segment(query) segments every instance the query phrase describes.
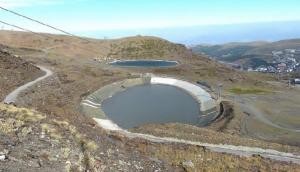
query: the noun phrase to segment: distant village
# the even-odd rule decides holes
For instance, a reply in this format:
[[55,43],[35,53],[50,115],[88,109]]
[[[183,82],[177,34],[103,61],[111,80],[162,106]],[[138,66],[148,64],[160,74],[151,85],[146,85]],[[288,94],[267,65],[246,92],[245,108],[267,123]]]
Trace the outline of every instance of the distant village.
[[282,51],[272,51],[273,61],[267,65],[262,65],[254,69],[253,68],[249,68],[246,70],[250,71],[254,71],[268,73],[285,73],[296,72],[300,72],[300,62],[299,64],[300,56],[300,49],[286,49]]

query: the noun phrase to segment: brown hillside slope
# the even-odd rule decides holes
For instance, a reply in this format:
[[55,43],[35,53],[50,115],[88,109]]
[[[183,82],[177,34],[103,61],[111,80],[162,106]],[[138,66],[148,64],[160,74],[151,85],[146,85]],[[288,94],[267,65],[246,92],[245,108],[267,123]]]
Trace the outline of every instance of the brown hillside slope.
[[90,41],[87,41],[73,37],[63,35],[43,34],[38,35],[30,33],[24,32],[0,31],[0,42],[3,44],[18,48],[28,48],[32,49],[41,50],[47,53],[53,53],[64,56],[69,57],[83,57],[87,58],[100,57],[127,58],[154,58],[152,57],[161,58],[170,58],[187,56],[191,56],[190,52],[186,50],[183,45],[172,44],[168,41],[159,38],[153,37],[144,37],[140,36],[117,39],[107,40],[92,39],[84,38]]
[[177,44],[173,44],[168,41],[159,38],[153,37],[146,37],[138,36],[136,37],[130,37],[122,39],[120,39],[112,41],[111,47],[111,51],[108,55],[109,57],[116,58],[137,59],[135,58],[154,59],[178,59],[184,57],[191,57],[192,54],[186,49],[184,45]]
[[[136,171],[143,169],[156,169],[161,167],[162,171],[178,169],[182,170],[183,163],[191,159],[196,169],[211,171],[225,171],[234,170],[255,171],[259,170],[264,171],[295,170],[298,166],[293,164],[267,160],[258,156],[246,158],[242,158],[226,154],[214,153],[201,147],[178,144],[156,144],[140,139],[129,139],[124,136],[108,133],[95,125],[91,119],[81,114],[79,104],[84,97],[105,85],[128,78],[137,77],[141,74],[152,73],[179,78],[192,82],[200,80],[208,82],[214,88],[219,83],[224,83],[224,92],[229,88],[238,86],[257,87],[268,87],[268,91],[273,88],[265,82],[274,78],[258,74],[251,75],[230,69],[207,58],[195,55],[191,57],[188,50],[181,46],[158,38],[148,37],[135,37],[113,40],[94,40],[88,43],[77,39],[59,35],[48,35],[52,37],[48,39],[23,32],[6,32],[9,33],[0,35],[6,38],[0,40],[13,47],[23,47],[23,49],[14,49],[13,52],[48,68],[54,71],[54,75],[38,83],[20,96],[17,105],[29,108],[34,108],[49,118],[42,122],[50,125],[62,133],[63,145],[61,141],[54,145],[54,151],[66,148],[64,144],[69,141],[76,152],[78,147],[72,140],[72,136],[66,128],[57,128],[70,125],[76,127],[77,131],[98,145],[98,149],[94,153],[96,161],[106,171],[116,171],[120,168]],[[178,60],[180,65],[172,68],[154,69],[139,69],[115,68],[106,63],[110,61],[95,61],[94,56],[103,58],[111,52],[117,52],[113,58],[156,58],[162,54],[161,58]],[[36,122],[32,134],[29,138],[35,140],[43,133],[40,123]],[[69,164],[66,159],[61,158],[61,152],[57,152],[50,163],[58,163],[60,168],[64,166],[59,161]],[[37,162],[41,159],[45,162],[38,149],[27,149],[37,154],[25,153]],[[82,161],[79,156],[71,155],[75,159],[70,163],[77,168]],[[236,139],[234,143],[239,144],[238,136],[231,137],[225,133],[225,138]],[[170,125],[169,129],[172,135],[175,127],[179,129],[178,125]],[[63,123],[56,124],[49,119],[55,119],[59,121],[65,121],[69,124]],[[195,129],[197,136],[202,139],[202,130]],[[213,143],[223,143],[222,138],[216,137]],[[5,115],[4,122],[15,115]],[[83,158],[88,164],[84,163],[84,168],[89,167],[87,159]],[[20,133],[23,126],[12,134]],[[51,126],[47,136],[51,139]],[[184,127],[184,131],[191,131],[189,127]],[[167,126],[158,131],[167,131]],[[93,50],[75,48],[79,46]],[[146,53],[153,50],[152,56]],[[40,141],[33,143],[38,146]],[[217,131],[211,133],[217,136]],[[110,169],[113,163],[117,165]],[[48,167],[42,163],[41,167]],[[84,148],[82,141],[80,147]],[[2,114],[7,114],[5,109]],[[58,136],[56,131],[53,136]],[[51,145],[51,140],[46,144]],[[150,168],[151,164],[155,167]],[[77,45],[72,47],[73,43]],[[140,160],[142,161],[139,167]]]
[[8,47],[7,47],[0,45],[0,97],[0,101],[2,101],[7,94],[15,88],[28,82],[33,80],[38,77],[42,75],[42,71],[41,71],[36,67],[30,63],[24,60],[19,57],[11,55],[8,51]]
[[[47,57],[42,60],[49,64],[49,59],[51,59],[53,63],[64,63],[64,65],[78,65],[84,63],[88,63],[95,58],[103,60],[102,64],[106,66],[107,60],[111,61],[115,59],[162,59],[175,60],[179,61],[181,65],[176,68],[170,69],[151,69],[149,70],[137,69],[141,72],[145,73],[149,72],[159,74],[187,77],[186,79],[194,81],[201,80],[201,79],[206,80],[212,84],[216,84],[221,82],[225,85],[234,83],[238,83],[250,85],[257,84],[257,80],[261,78],[267,78],[263,75],[257,75],[253,76],[230,69],[205,57],[197,55],[192,55],[191,51],[184,46],[167,41],[160,38],[145,36],[140,36],[124,38],[120,39],[104,40],[89,39],[89,42],[77,38],[61,35],[41,34],[45,36],[35,35],[30,33],[22,32],[0,31],[0,43],[18,48],[34,49],[40,51],[31,56],[35,56]],[[35,61],[41,61],[41,57]],[[20,54],[18,51],[16,54]],[[120,69],[114,69],[115,71]]]

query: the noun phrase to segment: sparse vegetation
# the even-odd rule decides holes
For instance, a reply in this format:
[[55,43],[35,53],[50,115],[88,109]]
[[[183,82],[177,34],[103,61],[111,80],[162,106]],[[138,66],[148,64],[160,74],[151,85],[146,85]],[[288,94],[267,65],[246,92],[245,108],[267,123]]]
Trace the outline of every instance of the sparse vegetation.
[[[173,165],[176,166],[182,167],[185,171],[189,172],[200,171],[209,171],[213,172],[222,171],[248,171],[254,169],[262,169],[262,171],[279,171],[283,170],[284,171],[288,169],[290,165],[282,165],[276,164],[272,165],[268,165],[267,160],[259,156],[254,156],[246,158],[232,156],[224,154],[216,155],[216,153],[210,151],[202,147],[196,146],[190,147],[183,145],[174,145],[174,148],[167,145],[162,144],[158,147],[156,153],[150,153],[150,152],[146,145],[141,144],[138,149],[145,152],[152,157],[158,158],[159,159],[163,159]],[[186,162],[190,162],[191,165],[185,166]]]
[[137,38],[131,37],[133,38],[127,38],[127,41],[123,40],[117,41],[112,46],[111,52],[107,55],[110,57],[117,58],[124,58],[129,59],[133,58],[133,59],[137,58],[154,59],[166,59],[186,54],[187,52],[184,46],[182,45],[172,44],[169,42],[165,40],[160,39],[151,37],[135,37]]
[[235,87],[237,88],[232,88],[228,91],[235,94],[262,94],[271,93],[272,91],[264,89],[254,88],[243,88]]
[[17,130],[24,125],[24,122],[20,121],[21,120],[16,120],[12,118],[8,118],[6,119],[0,119],[0,132],[4,134],[12,133],[13,132]]
[[[69,159],[72,153],[72,144],[78,146],[78,148],[81,152],[82,158],[79,157],[78,161],[79,163],[77,169],[83,169],[81,170],[89,169],[93,169],[95,164],[95,160],[91,152],[98,150],[98,145],[93,141],[89,139],[77,130],[75,126],[71,125],[68,121],[53,119],[48,119],[46,115],[43,115],[35,111],[24,108],[18,108],[11,105],[7,105],[0,103],[0,113],[3,114],[0,118],[0,134],[5,134],[9,135],[15,133],[18,135],[19,139],[25,140],[29,138],[33,138],[35,134],[31,135],[34,130],[35,133],[39,132],[42,139],[49,137],[51,144],[59,145],[61,144],[63,145],[58,152],[62,155],[60,156],[65,159]],[[71,163],[66,163],[66,169],[71,170],[75,164]],[[59,156],[52,157],[51,155],[47,155],[51,161],[56,161]],[[72,133],[69,135],[65,133]]]

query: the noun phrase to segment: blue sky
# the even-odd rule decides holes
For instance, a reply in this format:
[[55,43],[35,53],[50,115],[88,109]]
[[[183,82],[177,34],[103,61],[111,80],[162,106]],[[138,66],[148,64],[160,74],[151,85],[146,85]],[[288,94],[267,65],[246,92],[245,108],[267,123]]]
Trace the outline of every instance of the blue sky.
[[[75,33],[83,33],[118,30],[135,31],[137,34],[139,30],[152,29],[156,29],[201,26],[264,22],[289,21],[300,21],[300,0],[204,0],[0,0],[0,5],[34,18]],[[53,31],[33,23],[29,22],[3,11],[0,11],[0,20],[23,26],[34,31],[47,32],[53,32]]]

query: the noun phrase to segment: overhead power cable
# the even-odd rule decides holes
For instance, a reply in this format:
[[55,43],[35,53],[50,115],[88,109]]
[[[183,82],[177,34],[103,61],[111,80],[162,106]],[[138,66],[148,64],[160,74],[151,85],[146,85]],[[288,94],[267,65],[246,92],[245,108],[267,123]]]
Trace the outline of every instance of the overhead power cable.
[[0,20],[0,23],[4,24],[8,26],[16,28],[21,30],[35,34],[43,37],[47,37],[50,38],[49,36],[43,35],[37,32],[32,31],[19,26],[5,22]]
[[69,32],[63,30],[58,28],[45,23],[37,20],[30,17],[28,17],[24,15],[14,11],[8,9],[0,6],[0,10],[1,9],[8,12],[21,17],[29,20],[34,22],[45,26],[55,30],[61,32],[70,36],[77,37],[79,39],[90,42],[90,40],[82,38]]
[[[53,37],[48,36],[45,34],[43,34],[36,32],[30,30],[16,25],[2,21],[1,19],[0,22],[0,23],[5,24],[5,25],[19,29],[23,31],[29,32],[31,33],[39,36],[48,38],[53,39]],[[72,45],[84,50],[87,50],[91,52],[91,51],[97,54],[100,52],[97,52],[93,49],[88,48],[84,48],[79,45],[74,44],[70,43],[64,43],[62,44],[68,45]]]

